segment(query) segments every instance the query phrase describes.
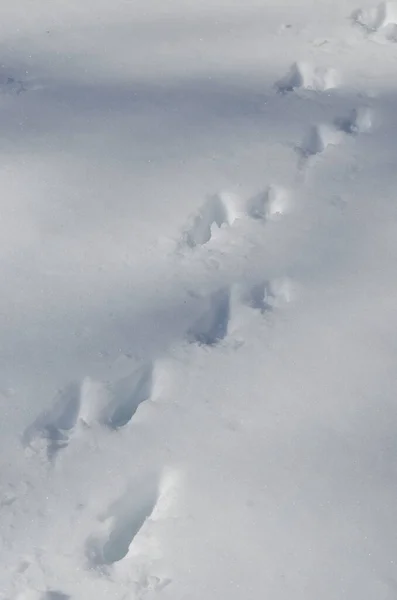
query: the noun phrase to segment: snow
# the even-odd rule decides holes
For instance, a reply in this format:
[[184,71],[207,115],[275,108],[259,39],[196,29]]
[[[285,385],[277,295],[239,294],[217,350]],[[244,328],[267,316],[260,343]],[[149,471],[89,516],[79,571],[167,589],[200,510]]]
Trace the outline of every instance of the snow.
[[0,600],[209,600],[265,597],[274,600],[391,600],[397,590],[395,521],[397,500],[395,375],[397,336],[395,268],[397,256],[396,149],[396,2],[234,0],[192,1],[22,0],[2,6],[0,85],[1,272],[0,323],[1,344],[0,497]]

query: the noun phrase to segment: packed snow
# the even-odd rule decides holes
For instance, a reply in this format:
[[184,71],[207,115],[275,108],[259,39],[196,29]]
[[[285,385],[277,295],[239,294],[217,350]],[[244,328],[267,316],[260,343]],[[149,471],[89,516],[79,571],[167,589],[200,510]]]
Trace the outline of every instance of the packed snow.
[[191,0],[22,0],[2,5],[0,24],[2,58],[0,66],[1,297],[0,546],[0,600],[235,600],[261,598],[279,600],[390,600],[396,598],[397,416],[396,387],[397,341],[397,144],[397,1],[345,0],[217,0],[198,2]]

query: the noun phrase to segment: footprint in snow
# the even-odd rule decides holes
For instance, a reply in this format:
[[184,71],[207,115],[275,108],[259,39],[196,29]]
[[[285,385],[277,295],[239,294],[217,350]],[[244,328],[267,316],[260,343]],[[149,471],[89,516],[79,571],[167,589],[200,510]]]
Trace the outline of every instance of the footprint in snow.
[[296,291],[293,282],[288,278],[282,278],[269,281],[265,280],[246,285],[242,287],[240,294],[241,301],[248,306],[263,313],[291,302],[296,297]]
[[152,393],[154,364],[150,362],[139,366],[129,375],[111,384],[107,385],[93,380],[87,377],[80,383],[71,383],[57,395],[52,404],[38,416],[34,422],[26,429],[22,437],[23,445],[31,451],[36,452],[44,451],[48,460],[53,461],[61,450],[67,447],[79,428],[85,429],[97,423],[114,430],[120,429],[129,423],[135,414],[140,404],[149,399]]
[[80,412],[82,398],[80,385],[76,383],[72,383],[57,395],[52,404],[36,418],[36,420],[25,430],[22,440],[25,447],[35,451],[44,449],[49,460],[53,460],[59,451],[67,447],[75,431]]
[[100,418],[101,423],[113,430],[117,430],[125,426],[131,421],[139,407],[142,403],[150,399],[153,390],[154,380],[154,363],[150,362],[140,366],[128,376],[108,386],[107,385],[108,403],[102,411]]
[[393,30],[397,24],[397,0],[391,0],[382,2],[376,6],[366,9],[355,10],[352,16],[353,21],[363,28],[369,33],[383,30],[387,36],[388,31],[386,31],[388,28]]
[[178,474],[170,470],[165,472],[161,478],[149,475],[131,484],[124,494],[109,507],[98,519],[98,530],[86,540],[86,555],[89,566],[106,572],[109,568],[126,560],[129,554],[137,556],[145,546],[144,539],[139,543],[145,524],[167,516],[175,499],[175,492]]
[[267,281],[262,281],[262,282],[251,284],[243,287],[241,294],[241,301],[246,305],[250,307],[263,313],[271,309],[271,301],[270,303],[271,294],[270,283]]
[[306,134],[301,145],[301,146],[296,149],[303,159],[307,159],[320,154],[324,152],[327,147],[337,145],[341,139],[341,130],[335,127],[325,124],[320,124],[311,127]]
[[227,193],[220,193],[209,198],[206,203],[202,206],[196,214],[191,217],[190,221],[183,234],[182,239],[183,244],[191,248],[204,245],[210,241],[217,229],[219,229],[224,225],[228,226],[232,224],[235,219],[235,213],[233,207],[233,200]]
[[371,109],[367,107],[360,107],[352,110],[347,117],[335,119],[334,125],[322,124],[312,126],[307,132],[301,144],[297,150],[303,160],[323,153],[329,146],[334,146],[341,142],[344,134],[357,134],[369,132],[372,127],[373,117]]
[[292,65],[286,75],[275,84],[277,90],[281,93],[286,93],[301,89],[320,92],[332,89],[338,87],[339,83],[339,78],[336,70],[332,68],[326,68],[316,67],[309,63],[303,62],[297,62]]
[[127,556],[130,546],[142,528],[148,518],[152,515],[158,499],[158,493],[156,482],[149,479],[128,490],[124,496],[111,505],[104,515],[100,516],[98,526],[98,532],[88,539],[86,545],[86,555],[91,567],[108,567],[122,560]]
[[187,336],[189,341],[198,343],[202,345],[213,346],[222,340],[227,336],[230,317],[231,293],[229,288],[225,288],[215,292],[204,299],[204,304],[201,316],[199,318],[188,331]]
[[288,212],[290,205],[290,197],[288,191],[282,187],[275,185],[271,185],[261,192],[255,195],[248,200],[246,208],[247,213],[251,218],[268,220],[274,219]]
[[371,109],[367,107],[360,107],[352,110],[348,116],[344,118],[335,119],[335,126],[341,131],[345,133],[355,135],[355,134],[366,133],[372,129],[373,117]]

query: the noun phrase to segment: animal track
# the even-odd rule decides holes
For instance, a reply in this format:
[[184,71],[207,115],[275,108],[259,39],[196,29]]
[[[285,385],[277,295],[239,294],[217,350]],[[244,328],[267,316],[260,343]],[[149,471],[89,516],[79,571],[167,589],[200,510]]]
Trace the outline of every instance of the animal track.
[[144,595],[149,592],[159,592],[171,583],[171,579],[167,577],[163,578],[158,577],[154,575],[146,574],[144,571],[139,578],[135,583],[135,592],[138,598],[140,598]]
[[24,446],[34,449],[45,447],[48,459],[52,460],[60,450],[67,446],[73,434],[79,415],[81,403],[81,390],[79,384],[73,383],[68,386],[56,397],[53,405],[38,416],[38,417],[25,431],[23,437]]
[[294,285],[292,283],[287,277],[283,279],[277,279],[272,281],[264,280],[244,287],[241,294],[241,299],[244,304],[263,313],[274,308],[281,306],[291,301],[295,295]]
[[108,390],[110,397],[110,401],[103,411],[101,418],[101,422],[112,429],[119,429],[131,421],[140,404],[149,399],[151,395],[153,386],[153,376],[154,366],[152,362],[141,366],[130,375],[122,379],[109,387]]
[[372,111],[367,107],[361,107],[352,110],[348,117],[336,119],[333,126],[325,124],[315,125],[308,131],[298,151],[304,159],[320,154],[330,145],[337,145],[343,137],[343,133],[354,134],[368,132],[372,126]]
[[336,120],[335,125],[342,131],[348,134],[356,134],[368,132],[372,127],[372,111],[367,107],[361,107],[353,109],[348,117]]
[[86,545],[86,555],[91,567],[108,567],[123,560],[128,555],[131,545],[142,529],[145,523],[157,509],[162,496],[161,485],[156,478],[148,477],[129,488],[124,495],[109,507],[105,514],[99,516],[99,532],[88,539]]
[[307,158],[322,153],[329,145],[336,145],[340,140],[340,130],[325,124],[321,124],[312,127],[308,132],[304,139],[299,151],[302,155],[302,156]]
[[292,64],[288,73],[280,80],[275,84],[278,91],[282,93],[292,92],[296,89],[304,89],[316,91],[323,91],[338,87],[339,82],[336,70],[332,68],[323,68],[315,67],[308,63],[302,62]]
[[272,185],[262,192],[249,199],[247,203],[247,214],[253,218],[260,219],[270,219],[284,214],[288,211],[289,205],[289,196],[287,191],[281,187]]
[[381,2],[378,6],[367,9],[361,9],[354,12],[352,16],[353,20],[364,28],[369,32],[376,32],[389,26],[393,26],[397,24],[397,2],[394,0]]
[[118,429],[126,425],[133,417],[140,404],[150,397],[153,383],[153,363],[148,363],[138,368],[130,375],[108,386],[85,377],[81,384],[73,383],[68,386],[56,397],[53,406],[43,412],[25,431],[22,439],[25,447],[38,451],[44,447],[49,460],[53,460],[61,449],[66,448],[76,431],[78,424],[89,426],[96,422],[100,423],[112,429]]
[[230,318],[230,308],[231,296],[229,287],[218,291],[209,296],[206,300],[206,306],[201,316],[198,320],[188,332],[188,338],[190,341],[209,346],[214,345],[226,337]]
[[241,299],[244,304],[261,312],[265,312],[271,308],[271,305],[269,301],[270,293],[270,283],[267,281],[263,281],[246,287],[242,290]]
[[184,233],[183,240],[185,244],[192,248],[199,245],[203,245],[210,241],[216,228],[220,228],[224,225],[231,225],[236,217],[232,205],[232,199],[226,193],[222,193],[209,198],[208,200],[197,214],[192,219],[192,221]]

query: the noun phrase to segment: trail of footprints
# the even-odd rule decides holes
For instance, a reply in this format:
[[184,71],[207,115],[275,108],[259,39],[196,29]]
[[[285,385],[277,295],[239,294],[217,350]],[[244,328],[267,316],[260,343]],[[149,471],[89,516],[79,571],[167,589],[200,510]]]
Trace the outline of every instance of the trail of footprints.
[[[23,446],[29,454],[41,453],[52,464],[77,435],[82,435],[93,425],[117,432],[128,427],[142,404],[151,400],[156,378],[156,365],[154,360],[137,365],[128,376],[112,383],[94,381],[89,378],[72,383],[59,393],[48,408],[27,428],[22,437]],[[168,472],[158,476],[150,476],[126,490],[125,494],[98,516],[96,529],[86,541],[84,552],[88,567],[106,575],[112,569],[118,568],[126,561],[138,559],[133,543],[145,528],[149,528],[156,519],[168,513],[170,491],[178,487],[178,474]],[[264,313],[292,299],[295,286],[288,280],[269,281],[265,279],[246,284],[237,284],[216,290],[204,299],[200,316],[186,331],[186,341],[211,348],[227,338],[234,303]],[[240,217],[266,221],[279,218],[288,212],[291,206],[291,192],[278,185],[271,185],[247,200],[242,208],[231,194],[221,193],[210,197],[195,214],[191,216],[181,234],[179,249],[193,251],[210,243],[221,228],[230,228]],[[306,159],[321,153],[329,146],[339,143],[344,135],[355,135],[367,132],[372,128],[372,113],[369,107],[361,106],[328,124],[316,124],[310,128],[297,149],[300,156]],[[303,90],[319,93],[338,87],[339,77],[335,70],[298,62],[293,64],[287,74],[274,85],[278,93],[286,94]],[[354,22],[369,32],[385,30],[390,40],[393,33],[397,41],[397,1],[383,2],[372,9],[356,11],[352,17]],[[136,577],[137,595],[143,590],[160,590],[171,581],[147,573],[142,581],[142,574]],[[60,591],[49,590],[44,592],[29,591],[18,598],[25,600],[67,600],[69,596]],[[11,79],[3,82],[5,86],[12,86],[16,82]]]
[[[348,114],[336,118],[330,123],[321,123],[312,125],[303,137],[301,144],[297,146],[298,153],[305,157],[313,156],[321,153],[329,146],[336,145],[343,140],[344,135],[353,135],[370,132],[373,122],[373,115],[370,106],[363,105],[352,109]],[[333,69],[319,69],[308,64],[294,63],[289,72],[281,81],[276,83],[276,87],[279,92],[284,93],[305,89],[310,91],[321,92],[338,87],[338,77]]]
[[[28,455],[44,457],[50,464],[57,461],[59,457],[78,436],[84,436],[91,427],[100,427],[115,432],[129,427],[141,405],[152,399],[156,381],[156,361],[148,361],[136,365],[129,375],[111,383],[95,381],[88,377],[79,382],[73,382],[60,391],[46,410],[38,416],[23,434],[22,441]],[[124,563],[128,564],[128,576],[137,587],[136,592],[138,597],[146,590],[159,590],[169,583],[169,579],[148,573],[142,577],[142,566],[138,569],[135,575],[131,565],[139,562],[139,549],[142,543],[141,534],[148,531],[157,518],[167,515],[173,490],[178,487],[178,473],[167,472],[157,476],[150,476],[132,486],[102,514],[98,515],[97,528],[85,542],[86,567],[106,576],[111,572],[122,578]],[[202,308],[199,318],[190,325],[185,336],[186,341],[211,348],[227,337],[232,310],[236,302],[263,313],[277,305],[277,299],[286,294],[280,283],[263,280],[242,285],[236,284],[219,289],[202,299]],[[200,210],[189,219],[186,227],[181,234],[182,244],[188,252],[209,243],[219,228],[232,226],[238,214],[233,197],[227,194],[219,194],[208,199]],[[277,186],[271,186],[245,202],[245,214],[248,218],[266,220],[277,218],[286,212],[291,198],[286,190]],[[58,592],[44,592],[33,597],[42,600],[56,600]]]
[[[116,431],[126,427],[133,419],[140,405],[151,398],[155,376],[155,362],[149,361],[140,364],[127,376],[113,383],[99,382],[86,378],[81,382],[72,382],[59,392],[50,405],[24,432],[22,438],[23,444],[29,453],[44,453],[50,462],[54,461],[62,450],[66,449],[76,435],[94,424]],[[263,312],[277,304],[276,297],[283,295],[276,284],[264,280],[243,286],[233,285],[217,290],[202,299],[202,309],[199,317],[186,332],[186,339],[190,342],[212,347],[227,336],[232,307],[232,299],[237,297],[241,303]],[[230,198],[227,194],[220,194],[210,198],[197,213],[191,218],[187,227],[182,233],[183,244],[190,248],[210,242],[216,230],[224,226],[230,226],[236,218],[236,207],[232,206]],[[262,192],[249,199],[246,204],[246,214],[255,219],[274,219],[285,213],[289,208],[290,196],[286,190],[278,186],[270,186]]]
[[[336,118],[332,123],[320,123],[312,125],[305,134],[301,142],[296,149],[301,159],[306,159],[321,154],[330,146],[335,146],[340,143],[345,135],[355,135],[365,133],[371,130],[373,122],[373,115],[369,106],[364,105],[352,109],[350,113]],[[319,67],[307,62],[294,62],[285,76],[275,83],[276,90],[281,94],[303,91],[319,93],[328,91],[337,88],[340,84],[340,78],[335,69],[327,67]],[[380,13],[389,15],[382,18],[382,22],[390,23],[394,18],[397,23],[397,8],[395,14],[392,5],[397,7],[397,1],[384,3],[375,10],[376,15]],[[364,18],[364,12],[360,11],[355,15],[354,20]]]

